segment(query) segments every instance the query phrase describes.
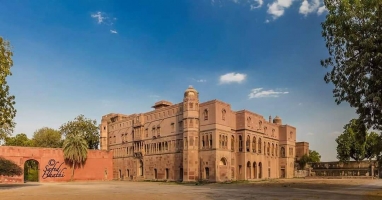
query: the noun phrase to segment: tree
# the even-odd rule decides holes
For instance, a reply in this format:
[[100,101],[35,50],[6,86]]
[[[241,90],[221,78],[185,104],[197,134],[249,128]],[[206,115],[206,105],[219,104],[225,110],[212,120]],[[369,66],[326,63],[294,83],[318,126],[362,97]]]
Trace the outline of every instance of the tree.
[[22,175],[23,171],[21,167],[19,166],[14,162],[10,160],[8,160],[2,157],[0,157],[0,177],[1,175],[6,176],[18,176]]
[[71,180],[73,180],[75,166],[78,165],[82,166],[81,165],[86,161],[87,157],[88,146],[87,142],[81,134],[71,134],[66,137],[66,138],[63,144],[63,147],[64,157],[68,162],[72,164],[72,171]]
[[315,163],[320,162],[321,158],[321,156],[317,151],[313,150],[309,150],[309,162],[311,162]]
[[351,107],[355,107],[360,119],[364,123],[368,129],[371,128],[382,130],[382,83],[381,79],[382,75],[382,0],[325,0],[324,3],[328,11],[326,19],[322,24],[322,35],[326,42],[326,46],[329,52],[329,58],[321,61],[321,65],[326,68],[332,67],[331,72],[326,74],[325,79],[326,83],[332,82],[335,87],[333,92],[337,105],[345,101],[349,103]]
[[22,133],[20,133],[13,137],[7,137],[5,140],[5,146],[19,146],[28,147],[33,146],[33,144],[32,140],[29,139],[26,134]]
[[99,141],[99,128],[97,124],[96,120],[93,120],[85,118],[84,115],[79,115],[73,120],[75,121],[70,121],[65,124],[63,124],[60,128],[61,133],[66,137],[73,134],[78,134],[82,135],[87,142],[89,150],[90,149],[98,149]]
[[37,147],[56,148],[62,148],[62,144],[63,142],[61,132],[57,130],[51,128],[45,127],[42,128],[35,131],[32,139],[35,146]]
[[14,128],[15,124],[13,120],[16,115],[16,109],[14,108],[15,102],[15,96],[9,95],[9,87],[6,80],[7,77],[12,75],[11,70],[10,70],[13,65],[13,61],[12,59],[13,53],[11,50],[9,42],[0,37],[0,140],[4,140],[8,136],[10,136]]
[[301,169],[304,169],[307,163],[313,163],[320,162],[321,156],[317,151],[313,150],[309,150],[309,155],[305,154],[298,160],[298,163]]
[[378,144],[379,142],[379,138],[378,134],[374,132],[368,133],[365,125],[358,119],[352,119],[349,123],[344,126],[344,132],[336,138],[337,146],[337,157],[340,161],[345,162],[351,161],[349,159],[354,159],[356,161],[361,161],[365,159],[370,159],[376,157],[379,153],[379,148]]

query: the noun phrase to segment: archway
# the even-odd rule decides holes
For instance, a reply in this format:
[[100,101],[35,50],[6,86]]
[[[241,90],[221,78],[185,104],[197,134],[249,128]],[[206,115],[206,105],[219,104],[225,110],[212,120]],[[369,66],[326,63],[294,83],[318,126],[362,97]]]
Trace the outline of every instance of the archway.
[[253,162],[253,179],[257,179],[257,166],[256,162]]
[[249,160],[247,163],[247,179],[251,179],[251,164]]
[[223,166],[227,165],[227,162],[225,158],[223,157],[222,157],[219,163],[219,165],[223,165]]
[[262,164],[263,163],[259,162],[259,168],[258,166],[259,174],[258,172],[259,176],[258,176],[260,180],[262,177]]
[[143,168],[144,170],[143,166],[144,168],[143,162],[141,159],[139,162],[139,167],[138,172],[139,170],[139,176],[143,176]]
[[24,164],[24,182],[39,182],[39,162],[37,160],[31,159],[29,160],[27,160]]
[[154,169],[154,179],[158,179],[158,176],[157,169]]

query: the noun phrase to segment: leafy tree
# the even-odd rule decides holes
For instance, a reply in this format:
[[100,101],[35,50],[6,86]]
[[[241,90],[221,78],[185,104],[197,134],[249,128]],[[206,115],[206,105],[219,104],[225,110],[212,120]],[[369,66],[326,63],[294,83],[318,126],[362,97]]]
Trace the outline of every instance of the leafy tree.
[[32,139],[35,146],[37,147],[56,148],[61,148],[63,142],[61,132],[51,128],[45,127],[35,131]]
[[8,160],[2,157],[0,157],[0,175],[7,176],[18,176],[22,175],[23,172],[21,167],[19,166],[14,162],[10,160]]
[[16,109],[14,108],[15,102],[15,96],[9,95],[9,87],[6,80],[7,77],[12,75],[11,70],[10,70],[13,65],[13,61],[12,59],[13,53],[11,50],[9,42],[0,37],[0,140],[4,140],[8,136],[10,136],[14,128],[15,124],[13,120],[16,115]]
[[68,162],[72,164],[72,171],[71,180],[73,180],[75,166],[78,165],[82,166],[81,165],[86,161],[87,157],[88,146],[87,142],[81,134],[69,134],[66,138],[63,144],[63,147],[64,157]]
[[320,162],[321,156],[317,151],[313,150],[309,150],[309,155],[305,154],[298,160],[298,163],[301,169],[304,169],[307,163],[313,163]]
[[[382,0],[325,0],[324,3],[328,11],[326,19],[322,24],[322,35],[326,42],[326,46],[329,52],[329,58],[321,61],[321,65],[326,68],[332,67],[331,72],[326,74],[325,79],[326,83],[332,82],[336,88],[333,91],[336,103],[339,104],[344,101],[348,102],[350,106],[355,108],[361,121],[365,124],[368,129],[371,128],[382,130],[382,42]],[[362,157],[355,156],[358,160]]]
[[309,162],[314,162],[312,163],[320,162],[321,158],[321,156],[317,151],[313,150],[309,150]]
[[21,146],[28,147],[33,146],[33,144],[32,140],[29,139],[26,134],[22,133],[20,133],[13,137],[7,137],[5,140],[5,146]]
[[307,163],[309,163],[310,158],[309,157],[307,154],[304,154],[298,161],[298,163],[300,167],[300,169],[304,169]]
[[341,161],[346,162],[351,160],[349,159],[353,159],[356,161],[361,161],[365,159],[370,159],[376,156],[379,152],[379,148],[378,144],[379,142],[379,138],[378,134],[374,132],[368,133],[364,124],[358,119],[352,119],[349,123],[344,126],[344,132],[336,138],[337,146],[337,158]]
[[99,141],[99,128],[97,124],[96,120],[93,120],[85,118],[84,115],[79,115],[73,120],[75,121],[70,121],[60,127],[60,130],[63,135],[67,137],[67,136],[75,134],[79,134],[82,135],[87,142],[89,150],[90,149],[98,149]]

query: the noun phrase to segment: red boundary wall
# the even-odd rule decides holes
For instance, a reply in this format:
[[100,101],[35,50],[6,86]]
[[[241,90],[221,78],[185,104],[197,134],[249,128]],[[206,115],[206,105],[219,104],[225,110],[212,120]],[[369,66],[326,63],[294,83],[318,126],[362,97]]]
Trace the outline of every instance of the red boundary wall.
[[[24,169],[25,162],[29,160],[36,160],[39,164],[39,182],[61,182],[70,181],[72,172],[72,166],[65,163],[62,148],[41,148],[27,147],[5,146],[0,146],[0,156],[13,161]],[[73,181],[109,180],[113,180],[113,165],[112,158],[113,154],[112,151],[88,150],[87,160],[83,166],[75,168]],[[0,183],[24,183],[24,175],[11,177],[5,176],[0,176]]]

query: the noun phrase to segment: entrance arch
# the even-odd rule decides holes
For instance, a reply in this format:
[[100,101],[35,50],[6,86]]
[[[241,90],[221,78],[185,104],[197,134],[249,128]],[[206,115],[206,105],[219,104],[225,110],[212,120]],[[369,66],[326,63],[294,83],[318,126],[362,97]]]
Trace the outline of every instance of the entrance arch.
[[247,179],[251,179],[251,163],[249,160],[247,163]]
[[30,160],[26,160],[24,164],[24,182],[39,182],[39,172],[40,166],[39,168],[39,163],[37,160],[33,159],[28,159]]
[[143,176],[143,172],[144,168],[143,169],[144,165],[142,164],[144,164],[142,160],[140,160],[139,163],[139,169],[138,167],[139,176]]
[[257,179],[257,166],[256,162],[253,162],[253,179]]

